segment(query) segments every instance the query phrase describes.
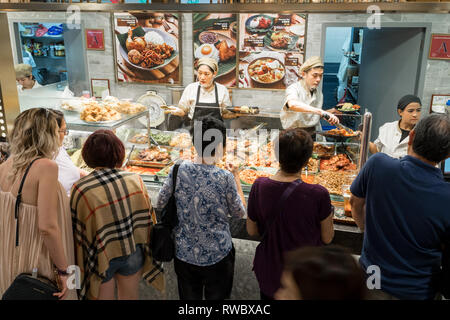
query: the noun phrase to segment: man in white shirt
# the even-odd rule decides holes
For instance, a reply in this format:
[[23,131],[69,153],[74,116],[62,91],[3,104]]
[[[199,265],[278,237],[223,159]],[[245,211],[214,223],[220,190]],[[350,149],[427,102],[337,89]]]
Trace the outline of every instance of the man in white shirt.
[[19,64],[15,66],[16,78],[16,79],[18,83],[18,91],[21,92],[24,90],[37,88],[42,86],[34,79],[34,78],[32,74],[32,67],[28,64]]
[[297,82],[291,85],[286,89],[284,102],[280,114],[280,119],[284,129],[291,128],[301,128],[311,133],[315,131],[321,117],[325,117],[331,124],[339,123],[339,119],[330,112],[322,110],[323,100],[322,92],[318,88],[323,76],[324,69],[324,65],[320,57],[315,56],[308,59],[303,63],[300,69],[302,78]]

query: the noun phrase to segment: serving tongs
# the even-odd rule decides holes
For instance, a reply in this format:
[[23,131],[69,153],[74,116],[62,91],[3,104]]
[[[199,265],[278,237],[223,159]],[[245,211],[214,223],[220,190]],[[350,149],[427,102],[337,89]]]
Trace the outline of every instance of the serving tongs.
[[135,148],[135,145],[133,144],[131,149],[129,153],[126,161],[123,166],[125,168],[128,164],[130,161],[131,156]]
[[159,144],[156,141],[151,135],[149,131],[148,137],[149,139],[148,146],[149,144],[149,149],[150,149],[152,144],[156,146],[158,150],[158,151],[162,152],[162,151]]
[[159,146],[159,145],[154,139],[151,135],[148,136],[149,138],[150,143],[157,146],[158,148]]
[[[337,124],[334,124],[337,128],[342,129],[349,133],[353,134],[353,131],[349,128],[345,126],[340,123],[335,123]],[[333,123],[329,122],[330,118],[328,115],[329,114],[324,114],[323,116],[325,120],[331,124]]]
[[349,133],[354,134],[353,130],[345,126],[340,123],[337,123],[334,125],[340,129],[342,129]]
[[247,137],[252,134],[256,132],[268,124],[263,122],[254,127],[246,131],[243,136],[246,137]]

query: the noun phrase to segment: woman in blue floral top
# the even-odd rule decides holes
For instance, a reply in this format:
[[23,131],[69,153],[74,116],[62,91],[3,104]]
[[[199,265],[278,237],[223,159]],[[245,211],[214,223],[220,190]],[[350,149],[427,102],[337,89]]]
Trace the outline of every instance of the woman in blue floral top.
[[[230,164],[228,167],[229,171],[218,168],[214,164],[221,158],[226,140],[226,130],[223,122],[208,116],[199,120],[191,130],[194,144],[198,155],[194,163],[187,161],[181,163],[177,174],[175,194],[179,223],[175,230],[176,255],[174,261],[174,267],[177,275],[179,296],[181,300],[203,300],[203,292],[206,300],[221,300],[230,298],[233,280],[235,255],[228,220],[229,215],[240,218],[245,216],[245,201],[240,184],[238,170]],[[172,170],[159,194],[158,208],[164,207],[172,194]],[[216,137],[212,143],[208,135]],[[210,148],[215,145],[214,151]]]

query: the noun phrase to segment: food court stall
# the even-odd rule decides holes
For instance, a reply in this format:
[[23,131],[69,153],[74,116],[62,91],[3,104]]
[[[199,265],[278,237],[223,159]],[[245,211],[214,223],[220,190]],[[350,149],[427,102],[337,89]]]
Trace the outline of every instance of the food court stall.
[[[60,109],[64,112],[70,133],[65,140],[65,147],[76,165],[86,170],[90,170],[84,163],[81,157],[81,147],[89,134],[100,127],[114,130],[126,147],[126,158],[123,169],[140,174],[148,189],[153,203],[155,203],[160,189],[173,165],[179,160],[194,161],[196,154],[189,131],[185,128],[169,131],[162,128],[168,117],[163,114],[166,107],[165,101],[153,93],[148,93],[135,102],[125,101],[110,96],[102,100],[79,98],[61,100]],[[351,216],[349,205],[349,186],[366,160],[371,120],[371,115],[368,111],[363,115],[359,114],[358,106],[354,105],[355,109],[341,110],[341,122],[354,122],[359,130],[331,128],[331,126],[316,133],[312,156],[303,170],[302,177],[305,182],[319,184],[328,189],[334,209],[334,219],[337,230],[357,233],[358,231]],[[268,177],[276,173],[278,165],[273,146],[279,132],[279,114],[261,111],[257,106],[230,106],[229,110],[238,114],[239,118],[256,125],[248,129],[237,128],[227,130],[227,141],[223,158],[216,164],[225,170],[227,162],[240,167],[240,179],[245,196],[247,197],[255,180],[259,177]],[[244,220],[231,222],[237,237],[247,238]],[[232,127],[235,120],[227,120],[227,127]]]
[[[216,81],[229,89],[232,105],[226,108],[240,116],[236,119],[227,120],[228,135],[226,153],[219,166],[231,161],[241,167],[241,180],[246,196],[256,178],[273,174],[277,169],[277,162],[272,147],[281,125],[279,112],[285,88],[299,78],[299,68],[307,56],[319,53],[320,41],[316,43],[314,37],[320,28],[320,19],[325,19],[328,13],[335,21],[340,14],[351,12],[366,15],[365,4],[303,4],[301,8],[293,4],[283,4],[283,13],[279,12],[279,4],[187,5],[170,3],[146,4],[79,4],[80,12],[76,19],[67,19],[68,4],[32,4],[26,5],[2,4],[0,13],[2,48],[8,48],[0,62],[5,120],[9,126],[20,111],[31,106],[43,106],[59,109],[64,112],[70,133],[63,143],[77,166],[84,167],[79,151],[87,136],[99,127],[113,129],[126,146],[127,154],[125,169],[141,174],[155,204],[158,192],[172,165],[180,159],[189,160],[195,155],[189,133],[180,126],[170,125],[168,116],[163,113],[168,105],[177,105],[182,89],[195,80],[195,66],[200,58],[211,57],[217,60],[219,67]],[[362,235],[345,209],[349,185],[367,158],[367,147],[370,137],[371,115],[366,105],[326,105],[324,109],[335,107],[339,112],[339,118],[350,130],[335,128],[324,122],[316,134],[313,155],[302,172],[305,181],[323,185],[330,193],[335,210],[336,243],[343,243],[349,239],[360,246]],[[18,99],[14,92],[13,64],[21,62],[15,56],[16,49],[11,48],[16,32],[13,25],[19,21],[64,21],[77,39],[77,43],[72,52],[70,43],[65,43],[67,64],[81,66],[67,71],[67,85],[73,96],[55,88],[51,97],[42,92],[28,93]],[[445,4],[397,4],[379,3],[383,12],[413,12],[448,9]],[[243,221],[232,222],[232,231],[236,237],[247,238]],[[75,63],[74,56],[82,57],[83,64]]]

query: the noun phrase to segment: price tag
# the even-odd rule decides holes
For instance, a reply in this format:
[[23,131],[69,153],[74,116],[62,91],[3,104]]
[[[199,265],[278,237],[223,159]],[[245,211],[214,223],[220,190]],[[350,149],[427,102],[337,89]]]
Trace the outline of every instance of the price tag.
[[117,26],[123,26],[127,27],[129,26],[133,27],[137,25],[137,22],[135,18],[118,18],[117,21]]
[[274,24],[276,26],[284,26],[282,27],[290,26],[291,24],[291,15],[279,15],[279,16],[276,20]]
[[213,29],[216,30],[221,30],[225,31],[229,29],[229,22],[214,22],[213,25]]
[[264,47],[264,42],[262,38],[245,38],[244,41],[244,46],[247,47]]
[[299,65],[298,60],[298,58],[292,57],[286,57],[285,60],[285,66],[291,66],[295,67]]

